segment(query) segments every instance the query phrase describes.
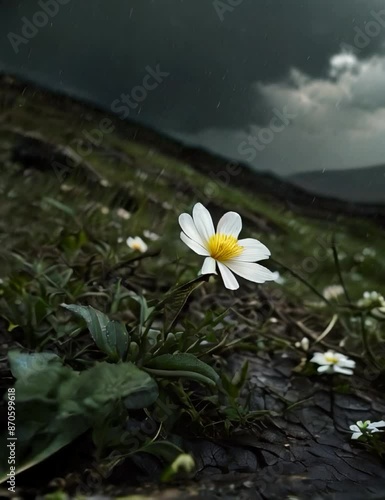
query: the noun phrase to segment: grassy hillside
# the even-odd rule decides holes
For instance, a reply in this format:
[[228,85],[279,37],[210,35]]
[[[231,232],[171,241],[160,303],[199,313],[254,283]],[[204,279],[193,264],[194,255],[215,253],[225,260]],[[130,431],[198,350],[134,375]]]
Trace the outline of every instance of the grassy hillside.
[[[27,86],[17,85],[3,85],[1,100],[2,104],[1,137],[2,181],[4,193],[9,193],[2,203],[3,219],[3,232],[2,251],[6,252],[23,244],[23,236],[8,237],[9,222],[21,233],[34,229],[33,245],[49,241],[56,222],[54,218],[40,223],[44,214],[65,217],[66,224],[70,223],[69,214],[57,208],[53,211],[40,201],[48,197],[70,207],[77,214],[92,205],[91,222],[111,244],[115,244],[118,236],[124,237],[141,232],[145,229],[156,230],[166,239],[172,237],[174,244],[163,247],[161,252],[173,259],[182,251],[183,245],[178,242],[177,215],[190,209],[194,202],[201,201],[218,216],[227,210],[237,210],[243,217],[246,231],[265,242],[276,260],[284,262],[286,266],[301,268],[305,259],[311,257],[319,246],[329,246],[333,234],[342,256],[341,264],[346,273],[345,278],[356,294],[362,289],[379,288],[378,280],[383,271],[383,260],[377,256],[384,254],[385,244],[376,225],[366,219],[341,215],[344,205],[337,207],[336,213],[328,209],[327,202],[317,214],[318,218],[306,217],[306,211],[313,215],[312,196],[301,202],[300,214],[289,209],[293,192],[278,180],[274,190],[274,178],[269,179],[269,193],[260,193],[264,175],[253,174],[220,159],[215,159],[214,168],[207,161],[185,162],[180,157],[191,158],[191,150],[179,145],[177,158],[166,155],[161,151],[177,149],[172,141],[134,124],[128,124],[66,98],[56,97]],[[336,280],[334,263],[331,257],[311,273],[311,283],[321,288]],[[129,221],[116,220],[115,210],[122,206],[133,214]],[[249,181],[239,190],[240,180],[244,175],[253,176],[256,194],[252,194]],[[95,207],[108,206],[111,212],[108,217],[98,212]],[[103,133],[102,120],[110,120],[103,128],[114,131]],[[102,178],[109,184],[103,187]],[[108,220],[115,217],[115,224]],[[275,191],[280,195],[274,198]]]
[[[303,202],[296,204],[292,190],[285,201],[282,182],[274,197],[274,177],[269,177],[269,190],[253,189],[244,179],[252,179],[257,186],[260,178],[250,172],[238,172],[224,160],[193,151],[135,124],[128,124],[82,104],[4,79],[0,91],[1,114],[0,127],[0,327],[3,338],[0,355],[1,387],[4,392],[15,383],[20,395],[20,431],[27,445],[20,448],[20,460],[27,471],[46,458],[55,461],[54,452],[78,438],[86,454],[74,464],[67,459],[65,467],[86,468],[91,460],[111,471],[116,464],[109,453],[121,444],[119,440],[129,407],[129,422],[145,422],[157,391],[161,402],[172,400],[176,407],[137,452],[149,450],[166,464],[173,460],[183,448],[181,435],[218,439],[252,428],[267,414],[250,410],[242,390],[247,382],[247,364],[234,379],[229,373],[226,359],[235,352],[259,353],[289,350],[310,376],[316,372],[294,345],[305,335],[317,343],[316,349],[336,348],[360,360],[362,370],[368,365],[383,370],[384,321],[371,313],[378,305],[358,303],[365,291],[384,291],[385,247],[383,231],[369,212],[349,217],[349,209],[340,204],[336,212],[329,211],[327,201],[315,211]],[[278,281],[259,286],[242,280],[239,292],[225,290],[219,276],[194,282],[203,261],[179,240],[178,216],[200,200],[217,220],[227,210],[239,212],[244,224],[241,236],[259,238],[271,251],[272,259],[262,263],[281,274]],[[159,368],[159,355],[194,355],[202,365]],[[132,384],[140,369],[144,379],[127,397],[127,380],[122,381],[118,360],[133,363]],[[60,306],[64,304],[96,308],[103,315],[86,323]],[[141,236],[148,246],[148,252],[138,254],[126,245],[127,237]],[[347,294],[336,298],[322,295],[325,287],[343,283]],[[47,479],[34,482],[29,475],[21,483],[39,490]],[[34,357],[36,381],[30,382],[30,355]],[[134,460],[137,472],[140,466],[126,449],[120,457]],[[108,399],[116,389],[118,401]],[[124,394],[126,410],[119,406]],[[219,383],[219,393],[211,387]],[[75,385],[82,379],[85,386]]]

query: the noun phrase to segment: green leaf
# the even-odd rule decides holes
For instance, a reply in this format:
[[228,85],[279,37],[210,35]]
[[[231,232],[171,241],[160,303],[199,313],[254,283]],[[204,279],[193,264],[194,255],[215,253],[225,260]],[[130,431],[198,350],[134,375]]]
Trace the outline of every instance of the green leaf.
[[106,336],[111,352],[112,353],[116,354],[117,359],[125,360],[127,356],[129,345],[129,336],[125,327],[123,324],[114,320],[107,323],[106,328]]
[[47,368],[51,364],[56,364],[60,365],[63,363],[57,354],[45,352],[28,354],[15,350],[8,353],[8,357],[12,374],[17,379],[22,378],[26,378],[37,372]]
[[53,198],[49,197],[43,197],[43,202],[47,203],[47,204],[52,206],[72,217],[75,217],[76,214],[75,214],[74,210],[67,205],[60,202]]
[[[130,363],[111,364],[106,362],[100,362],[93,367],[80,373],[76,372],[70,368],[53,363],[33,372],[29,376],[17,379],[15,387],[18,417],[17,425],[18,437],[18,473],[31,467],[45,459],[72,441],[82,433],[112,412],[116,401],[123,400],[127,408],[141,408],[152,405],[158,397],[158,386],[149,374]],[[8,478],[3,475],[7,468],[2,456],[0,458],[0,481]]]
[[[151,405],[158,398],[158,388],[156,383],[146,372],[141,370],[131,363],[124,363],[112,364],[105,362],[100,362],[88,370],[80,373],[78,381],[72,387],[72,399],[76,401],[82,412],[91,416],[107,403],[119,399],[124,399],[126,408],[143,408]],[[63,403],[67,410],[73,412],[76,407],[68,405],[64,401]],[[67,390],[66,393],[61,392],[63,401],[68,395]]]
[[124,325],[116,321],[110,321],[108,316],[90,306],[84,306],[61,304],[64,307],[85,320],[92,337],[97,346],[113,360],[125,359],[129,345],[129,339],[127,331]]
[[175,323],[182,309],[191,293],[209,279],[210,275],[202,275],[197,278],[178,287],[169,291],[164,300],[157,305],[156,309],[163,309],[164,313],[164,329],[167,333]]
[[232,380],[232,384],[238,388],[240,390],[243,386],[246,380],[248,371],[248,361],[245,361],[242,366],[241,370],[234,375]]
[[[17,467],[16,474],[18,474],[38,464],[71,442],[87,430],[88,426],[82,418],[76,417],[62,422],[58,422],[56,432],[47,434],[39,434],[39,439],[34,441],[28,445],[30,452]],[[0,474],[0,484],[8,479],[7,474],[8,471],[5,468],[1,467]]]
[[16,399],[17,403],[32,401],[38,401],[49,404],[54,403],[56,404],[57,392],[60,387],[66,386],[67,382],[78,377],[77,372],[75,372],[69,367],[60,365],[57,363],[53,363],[33,372],[31,370],[28,375],[18,379],[15,384],[16,394]]
[[152,313],[154,309],[154,307],[149,307],[145,298],[142,296],[136,294],[132,294],[129,296],[129,300],[130,298],[132,303],[136,305],[136,309],[137,309],[139,305],[139,311],[135,311],[136,313],[139,317],[139,331],[141,331],[147,320],[148,320]]
[[200,360],[194,355],[186,353],[178,353],[176,354],[165,354],[151,359],[146,365],[146,369],[153,374],[166,377],[182,377],[189,378],[211,385],[215,385],[220,378],[213,368]]

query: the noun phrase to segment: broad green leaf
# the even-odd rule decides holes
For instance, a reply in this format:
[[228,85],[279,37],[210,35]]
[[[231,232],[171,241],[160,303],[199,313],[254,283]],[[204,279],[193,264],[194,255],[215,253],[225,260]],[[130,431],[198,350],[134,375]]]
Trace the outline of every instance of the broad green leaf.
[[37,372],[47,368],[48,365],[54,364],[61,365],[62,363],[61,359],[56,354],[47,352],[28,354],[15,350],[8,353],[8,357],[12,374],[16,379],[28,377]]
[[[56,432],[47,434],[39,434],[39,439],[36,439],[27,446],[31,449],[30,450],[27,456],[23,458],[22,462],[17,464],[16,475],[38,464],[70,443],[87,430],[88,426],[83,418],[75,417],[64,421],[58,422]],[[7,472],[10,472],[6,469],[4,470],[0,470],[0,484],[4,482],[8,479]],[[20,443],[18,440],[18,447],[20,447]]]
[[107,323],[106,328],[106,335],[107,341],[110,347],[111,352],[115,355],[114,358],[121,360],[125,360],[127,356],[129,345],[129,337],[125,326],[121,323],[114,320]]
[[186,353],[178,353],[176,354],[165,354],[154,358],[147,362],[146,367],[150,373],[161,376],[168,377],[180,377],[189,378],[211,385],[215,385],[220,378],[213,368],[200,360],[194,355]]
[[[31,467],[45,459],[72,441],[96,422],[113,411],[115,401],[124,400],[127,408],[141,408],[151,405],[158,397],[157,384],[148,374],[130,363],[111,364],[106,362],[100,362],[93,367],[80,373],[76,372],[70,368],[54,363],[17,380],[15,385],[17,401],[18,423],[18,473]],[[7,476],[2,475],[5,468],[0,457],[0,480],[6,480]]]
[[[72,400],[75,400],[84,413],[91,416],[100,408],[107,403],[119,399],[124,399],[126,408],[142,408],[150,405],[158,398],[158,388],[156,383],[146,372],[141,370],[131,363],[123,363],[113,364],[105,362],[99,362],[93,367],[79,374],[79,380],[72,384]],[[65,387],[61,391],[64,409],[73,412],[76,407],[70,402],[67,404],[65,400],[68,396],[68,392],[64,392]]]
[[65,386],[69,380],[78,379],[77,372],[72,371],[71,367],[59,365],[58,363],[53,363],[33,372],[30,371],[28,376],[24,376],[18,379],[15,384],[16,396],[17,403],[32,401],[40,401],[49,404],[56,404],[56,401],[58,388]]
[[116,361],[120,359],[124,360],[127,354],[129,345],[129,337],[125,326],[117,321],[110,321],[107,315],[89,306],[82,306],[61,304],[61,305],[84,319],[86,322],[92,337],[98,347],[112,359]]

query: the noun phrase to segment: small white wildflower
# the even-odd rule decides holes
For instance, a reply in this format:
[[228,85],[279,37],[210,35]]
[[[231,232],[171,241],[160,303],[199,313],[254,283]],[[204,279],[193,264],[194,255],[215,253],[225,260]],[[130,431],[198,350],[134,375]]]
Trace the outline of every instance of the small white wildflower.
[[103,187],[108,187],[110,186],[110,182],[106,179],[101,179],[100,181],[100,185]]
[[162,203],[162,207],[166,210],[170,210],[172,209],[172,205],[166,201]]
[[127,238],[126,242],[129,247],[133,250],[138,251],[142,253],[146,252],[148,248],[147,244],[138,236],[134,237],[131,237]]
[[371,313],[377,318],[380,319],[385,319],[385,306],[381,307],[380,307],[372,309]]
[[148,230],[144,230],[143,233],[143,235],[147,238],[152,241],[157,241],[160,237],[159,235],[155,233]]
[[68,192],[72,190],[73,188],[73,186],[63,183],[60,187],[60,190],[64,192]]
[[377,317],[381,319],[385,317],[385,299],[382,295],[375,291],[370,292],[368,291],[364,291],[362,299],[358,300],[357,305],[362,308],[371,309],[372,314]]
[[129,212],[123,208],[118,208],[116,212],[117,216],[125,220],[126,220],[130,219],[131,215],[130,212]]
[[138,178],[144,181],[148,178],[148,174],[144,172],[140,171],[138,171],[136,175],[138,176],[136,177],[140,177]]
[[356,364],[354,360],[349,359],[348,357],[344,355],[331,350],[329,350],[325,353],[315,353],[310,361],[319,365],[320,365],[317,369],[317,373],[341,373],[347,375],[353,375],[353,370]]
[[100,209],[101,213],[104,215],[110,214],[109,213],[110,211],[108,207],[104,206],[103,205]]
[[275,280],[275,275],[268,269],[255,262],[268,259],[271,251],[257,239],[249,238],[239,240],[238,236],[242,228],[242,220],[239,214],[233,211],[225,213],[219,221],[215,230],[210,212],[199,202],[193,206],[193,216],[184,212],[179,217],[179,221],[182,231],[180,235],[181,240],[192,250],[205,258],[200,274],[217,274],[215,267],[219,268],[226,289],[235,290],[239,288],[239,284],[234,274],[256,283]]
[[349,426],[350,429],[353,433],[351,439],[355,440],[363,436],[367,436],[377,432],[385,432],[378,427],[385,427],[385,421],[383,420],[375,422],[371,422],[370,420],[364,421],[366,422],[361,421],[357,421],[356,424]]
[[295,348],[296,346],[299,350],[301,348],[302,350],[307,351],[308,351],[309,347],[309,340],[307,337],[303,337],[301,341],[295,343]]
[[368,256],[373,257],[376,255],[376,251],[374,249],[370,248],[364,248],[362,252],[364,256]]
[[344,290],[342,286],[340,285],[331,285],[323,289],[323,295],[327,300],[331,300],[333,299],[335,300],[340,296],[344,294]]

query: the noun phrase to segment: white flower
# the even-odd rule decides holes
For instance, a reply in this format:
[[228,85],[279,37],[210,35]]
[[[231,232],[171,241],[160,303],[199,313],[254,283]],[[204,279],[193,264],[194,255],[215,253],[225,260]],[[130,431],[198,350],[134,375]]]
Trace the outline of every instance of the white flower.
[[109,212],[110,211],[108,207],[104,206],[103,205],[100,209],[100,210],[103,215],[107,215]]
[[206,274],[216,273],[216,264],[218,266],[226,288],[233,290],[239,289],[239,285],[233,273],[253,282],[262,283],[268,280],[273,280],[277,277],[271,271],[255,262],[261,260],[266,259],[271,255],[267,247],[255,239],[249,238],[237,240],[242,227],[242,221],[240,215],[234,212],[228,212],[219,220],[216,231],[209,211],[199,202],[193,208],[193,217],[186,213],[179,215],[179,223],[182,229],[180,236],[183,242],[198,254],[206,257],[200,273]]
[[172,209],[172,205],[166,201],[162,203],[162,207],[166,210],[170,210]]
[[358,301],[357,305],[360,307],[373,307],[378,306],[382,307],[385,306],[385,300],[383,296],[377,292],[375,291],[370,292],[366,290],[363,294],[363,298]]
[[382,295],[375,291],[370,292],[366,290],[363,294],[363,298],[360,299],[357,303],[358,306],[363,308],[370,309],[370,311],[376,318],[383,319],[385,318],[385,299]]
[[138,251],[142,253],[146,252],[148,248],[147,244],[138,236],[134,237],[131,237],[127,238],[126,242],[129,247],[133,250]]
[[160,238],[159,235],[148,230],[144,230],[143,233],[143,235],[147,238],[152,241],[156,241]]
[[323,290],[323,295],[327,300],[336,299],[340,296],[344,294],[344,290],[342,286],[340,285],[330,285]]
[[320,373],[341,373],[347,375],[352,375],[355,367],[355,361],[350,359],[346,356],[342,354],[329,350],[325,353],[315,353],[310,361],[320,365],[316,370]]
[[72,190],[74,186],[66,184],[65,183],[61,185],[60,189],[64,192],[68,192]]
[[100,185],[103,187],[110,187],[110,185],[111,185],[107,179],[101,179],[100,181]]
[[356,424],[349,426],[350,430],[353,432],[351,439],[355,440],[364,435],[366,436],[378,432],[385,432],[377,428],[381,427],[385,427],[385,421],[383,420],[376,422],[372,422],[368,420],[364,422],[360,421],[357,421]]
[[305,337],[303,337],[301,341],[295,343],[295,347],[300,348],[305,351],[307,351],[309,348],[309,339]]
[[146,172],[138,171],[137,170],[136,176],[140,179],[144,181],[148,178],[148,174]]
[[385,319],[385,306],[381,306],[383,307],[380,307],[372,309],[371,313],[377,318],[381,319]]
[[130,219],[131,215],[130,213],[123,208],[118,208],[116,212],[117,216],[125,220],[126,220]]

